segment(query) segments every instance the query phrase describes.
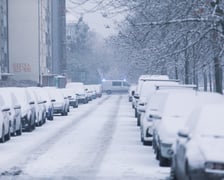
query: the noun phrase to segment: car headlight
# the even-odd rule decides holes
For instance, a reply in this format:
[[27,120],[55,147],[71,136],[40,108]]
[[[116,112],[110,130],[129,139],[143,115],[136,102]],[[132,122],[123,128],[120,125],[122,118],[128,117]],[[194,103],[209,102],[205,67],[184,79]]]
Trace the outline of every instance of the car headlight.
[[210,170],[224,170],[224,163],[209,162],[205,162],[205,169]]

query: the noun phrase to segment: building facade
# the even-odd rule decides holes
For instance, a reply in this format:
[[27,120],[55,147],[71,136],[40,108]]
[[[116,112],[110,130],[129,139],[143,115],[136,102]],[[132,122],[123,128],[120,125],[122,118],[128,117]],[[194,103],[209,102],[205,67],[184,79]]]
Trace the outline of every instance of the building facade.
[[52,49],[53,69],[53,73],[58,74],[66,74],[66,4],[65,0],[52,0]]
[[48,73],[51,69],[52,65],[52,55],[51,14],[51,0],[20,0],[18,3],[18,0],[8,0],[8,33],[9,55],[9,71],[14,74],[13,78],[17,80],[30,80],[42,84],[42,79],[43,75]]
[[[0,3],[0,73],[8,73],[9,71],[8,61],[9,63],[8,56],[8,15],[7,7],[8,5],[7,0],[1,0]],[[0,77],[2,77],[1,75]]]

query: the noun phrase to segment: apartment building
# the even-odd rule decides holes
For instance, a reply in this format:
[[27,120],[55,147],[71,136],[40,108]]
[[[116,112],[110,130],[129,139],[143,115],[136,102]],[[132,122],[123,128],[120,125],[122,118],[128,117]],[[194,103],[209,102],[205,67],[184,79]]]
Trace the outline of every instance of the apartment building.
[[2,74],[7,73],[9,72],[8,65],[8,28],[7,11],[7,0],[1,0],[0,3],[0,75],[1,73],[0,78],[2,78]]
[[17,80],[31,80],[36,82],[42,84],[42,78],[45,74],[49,73],[52,69],[52,50],[51,11],[51,0],[8,0],[8,35],[9,57],[9,71],[14,74],[13,78]]

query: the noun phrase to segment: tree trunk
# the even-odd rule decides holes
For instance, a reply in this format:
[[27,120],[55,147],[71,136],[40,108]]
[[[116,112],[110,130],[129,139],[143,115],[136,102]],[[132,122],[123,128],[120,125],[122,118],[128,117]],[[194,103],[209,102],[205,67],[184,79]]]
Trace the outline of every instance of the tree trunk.
[[218,57],[216,57],[214,58],[215,72],[215,82],[216,92],[221,93],[219,94],[223,94],[222,87],[222,68],[220,64],[220,61]]
[[189,84],[189,60],[186,59],[185,62],[185,84]]
[[207,91],[207,74],[205,70],[203,70],[203,74],[204,84],[204,91]]
[[211,69],[209,65],[209,76],[208,74],[209,78],[209,82],[210,92],[214,91],[212,89],[212,78]]

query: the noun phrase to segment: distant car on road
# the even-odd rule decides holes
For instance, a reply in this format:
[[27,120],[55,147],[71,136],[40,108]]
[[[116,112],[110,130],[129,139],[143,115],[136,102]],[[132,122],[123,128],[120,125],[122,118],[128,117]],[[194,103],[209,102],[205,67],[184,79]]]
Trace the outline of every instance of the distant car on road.
[[125,80],[103,80],[102,82],[102,86],[103,92],[106,92],[104,93],[110,94],[116,92],[128,92],[130,84],[129,86],[129,83]]

